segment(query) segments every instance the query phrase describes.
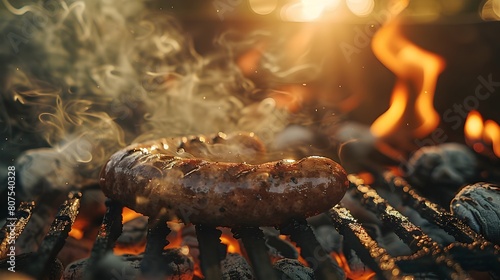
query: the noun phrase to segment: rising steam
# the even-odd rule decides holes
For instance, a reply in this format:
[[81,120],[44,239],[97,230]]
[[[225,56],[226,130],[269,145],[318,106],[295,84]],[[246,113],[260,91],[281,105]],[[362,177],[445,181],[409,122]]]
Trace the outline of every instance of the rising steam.
[[[65,190],[95,181],[101,167],[113,152],[130,143],[160,137],[242,130],[252,131],[268,142],[287,125],[287,112],[276,107],[272,99],[254,99],[251,93],[255,91],[255,85],[243,76],[234,61],[233,52],[223,49],[218,53],[205,57],[196,53],[190,40],[173,17],[159,11],[152,11],[147,6],[149,1],[108,0],[96,1],[15,1],[2,0],[0,29],[6,39],[0,43],[1,103],[1,127],[10,148],[0,151],[2,158],[15,159],[21,183],[25,188],[25,195],[31,196],[43,191],[44,186]],[[8,159],[4,164],[13,165]]]

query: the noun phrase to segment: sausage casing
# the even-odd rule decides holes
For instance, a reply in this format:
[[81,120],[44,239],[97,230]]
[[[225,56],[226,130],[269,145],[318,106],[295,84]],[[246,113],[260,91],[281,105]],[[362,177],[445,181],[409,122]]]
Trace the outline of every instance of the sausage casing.
[[[183,222],[219,226],[237,227],[242,226],[272,226],[284,224],[293,218],[304,218],[326,211],[338,203],[346,192],[348,185],[347,175],[341,166],[328,158],[320,157],[308,157],[297,161],[291,160],[283,160],[258,164],[250,164],[238,162],[221,162],[204,158],[175,156],[165,150],[167,138],[155,141],[133,145],[119,151],[112,156],[101,172],[101,187],[106,195],[141,213],[150,216],[166,215],[179,217]],[[247,139],[245,146],[260,152],[260,148]]]

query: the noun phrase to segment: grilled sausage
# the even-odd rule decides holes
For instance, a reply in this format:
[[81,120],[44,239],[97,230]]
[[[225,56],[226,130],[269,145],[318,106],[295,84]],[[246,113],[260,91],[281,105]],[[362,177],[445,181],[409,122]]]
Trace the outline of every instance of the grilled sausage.
[[[106,195],[141,213],[150,216],[165,215],[176,216],[186,223],[202,224],[233,227],[246,226],[270,226],[281,225],[293,218],[304,218],[326,211],[338,203],[346,192],[348,184],[347,175],[340,165],[327,158],[319,157],[308,157],[298,161],[290,160],[283,160],[252,165],[238,161],[234,162],[218,161],[227,157],[219,155],[212,158],[204,156],[212,149],[215,141],[211,143],[178,139],[162,139],[156,141],[132,145],[114,154],[102,170],[100,178],[101,187]],[[241,135],[226,138],[218,142],[235,143],[258,155],[263,149],[252,135]],[[179,141],[190,145],[182,145],[184,150],[180,153],[169,150],[172,144]],[[232,154],[233,159],[249,157]]]

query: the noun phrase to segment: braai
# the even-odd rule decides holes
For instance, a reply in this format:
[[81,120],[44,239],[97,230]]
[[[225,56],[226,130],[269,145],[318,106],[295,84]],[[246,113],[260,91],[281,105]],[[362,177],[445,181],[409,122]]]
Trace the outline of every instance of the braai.
[[253,159],[263,152],[263,146],[253,134],[237,134],[229,136],[219,134],[214,137],[168,138],[132,145],[115,153],[102,170],[100,177],[100,184],[106,195],[141,213],[151,216],[176,216],[185,222],[218,226],[238,227],[243,226],[271,226],[284,224],[294,218],[305,218],[328,210],[337,204],[346,192],[348,185],[346,174],[341,166],[328,158],[320,157],[309,157],[299,160],[283,160],[258,164],[248,164],[243,161]]

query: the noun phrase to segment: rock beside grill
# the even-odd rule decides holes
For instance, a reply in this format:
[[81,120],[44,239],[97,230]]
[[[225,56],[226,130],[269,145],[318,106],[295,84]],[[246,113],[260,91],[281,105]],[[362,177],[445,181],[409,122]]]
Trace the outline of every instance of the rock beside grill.
[[482,182],[464,187],[461,191],[457,193],[450,206],[453,214],[465,220],[466,222],[472,229],[485,236],[485,238],[497,244],[500,244],[500,186]]

